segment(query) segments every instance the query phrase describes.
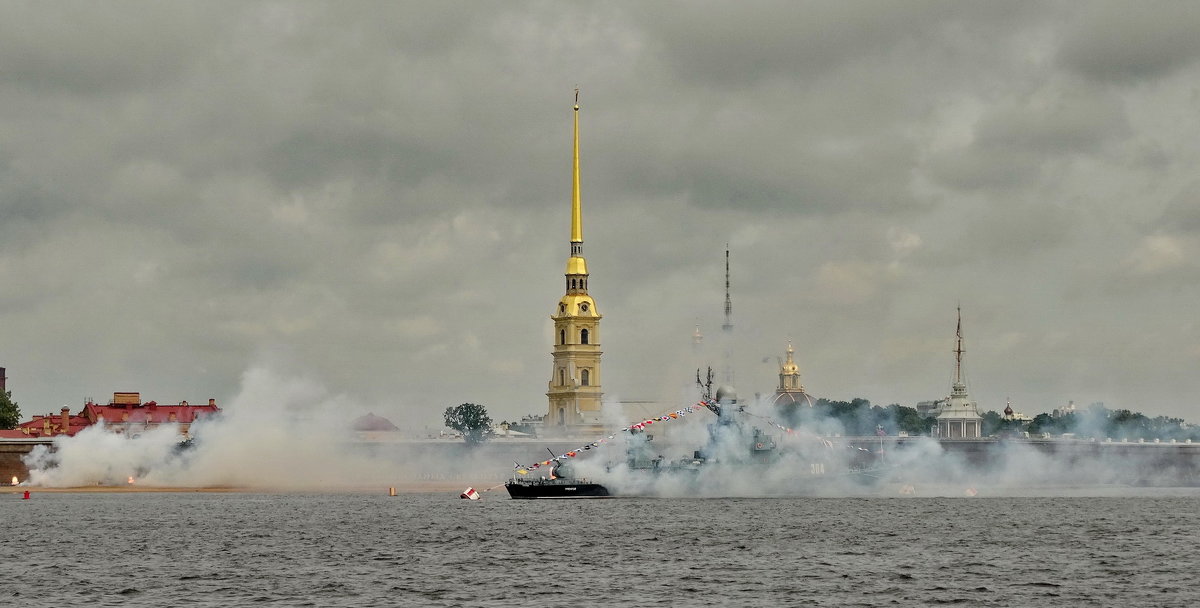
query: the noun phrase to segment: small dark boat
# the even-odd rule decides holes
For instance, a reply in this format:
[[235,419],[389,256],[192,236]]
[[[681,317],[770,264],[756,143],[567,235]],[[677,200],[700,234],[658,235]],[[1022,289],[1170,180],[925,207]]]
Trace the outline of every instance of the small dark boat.
[[504,484],[512,499],[524,499],[547,498],[552,499],[575,498],[601,498],[610,496],[608,489],[603,485],[581,478],[573,477],[571,466],[555,460],[549,477],[529,478],[515,477]]
[[581,479],[565,478],[541,478],[537,479],[513,479],[504,484],[512,499],[533,499],[544,498],[553,499],[576,498],[601,498],[610,496],[607,488],[601,484]]

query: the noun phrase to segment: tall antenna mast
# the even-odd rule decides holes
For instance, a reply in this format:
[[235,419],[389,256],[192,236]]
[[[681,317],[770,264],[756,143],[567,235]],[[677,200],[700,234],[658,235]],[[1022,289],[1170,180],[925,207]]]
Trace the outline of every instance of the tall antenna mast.
[[724,381],[730,385],[734,382],[732,362],[733,334],[732,304],[730,290],[729,246],[727,242],[725,254],[725,285],[724,322],[722,327],[724,342]]
[[732,318],[732,306],[730,292],[729,248],[727,243],[725,254],[725,282],[724,323],[722,326],[722,330],[727,333],[732,332],[733,327]]

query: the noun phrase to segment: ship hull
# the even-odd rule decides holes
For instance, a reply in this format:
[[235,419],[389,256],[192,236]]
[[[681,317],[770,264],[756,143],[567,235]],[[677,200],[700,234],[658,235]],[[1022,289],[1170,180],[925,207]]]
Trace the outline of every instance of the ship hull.
[[553,483],[525,482],[516,481],[505,484],[511,499],[562,499],[585,498],[608,498],[610,494],[605,486],[591,482]]

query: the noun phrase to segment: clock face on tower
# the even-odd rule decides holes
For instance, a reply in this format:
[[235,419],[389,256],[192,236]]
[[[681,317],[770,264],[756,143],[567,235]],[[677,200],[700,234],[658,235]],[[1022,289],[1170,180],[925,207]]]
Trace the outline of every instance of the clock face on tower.
[[588,312],[589,308],[589,304],[585,302],[580,304],[580,311],[584,313]]

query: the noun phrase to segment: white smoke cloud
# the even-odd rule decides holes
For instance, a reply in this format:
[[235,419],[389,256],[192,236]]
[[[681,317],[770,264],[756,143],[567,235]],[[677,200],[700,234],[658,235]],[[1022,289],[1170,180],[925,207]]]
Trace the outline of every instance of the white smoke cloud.
[[56,437],[52,450],[40,447],[27,457],[31,484],[54,487],[121,484],[131,477],[140,485],[168,487],[235,487],[291,489],[352,486],[359,484],[382,484],[395,476],[395,463],[353,448],[350,423],[360,411],[343,396],[328,396],[318,383],[308,378],[288,377],[268,367],[254,367],[244,374],[240,392],[218,416],[194,422],[189,430],[193,440],[187,449],[180,446],[181,437],[177,425],[164,425],[147,432],[119,434],[99,423],[71,437]]
[[[740,409],[726,405],[721,420],[701,407],[691,414],[649,426],[641,433],[618,432],[630,423],[616,406],[605,405],[605,420],[613,425],[613,440],[569,460],[574,476],[597,480],[618,495],[665,497],[918,495],[933,496],[1111,493],[1137,493],[1135,486],[1176,485],[1190,473],[1178,469],[1166,446],[1103,445],[1103,439],[1058,442],[1052,445],[1026,441],[977,442],[968,450],[948,449],[932,438],[844,438],[839,421],[810,414],[787,432],[772,416],[777,413],[767,402],[757,402]],[[547,448],[556,455],[578,447],[578,441],[494,442],[473,448],[457,440],[417,440],[374,443],[356,441],[348,424],[364,409],[345,396],[330,395],[311,378],[287,376],[266,365],[245,372],[240,392],[218,416],[194,423],[191,447],[181,448],[177,425],[117,433],[100,423],[72,437],[56,438],[52,448],[39,447],[27,457],[31,486],[56,487],[125,484],[127,479],[152,487],[220,487],[311,490],[394,486],[425,482],[496,488],[513,473],[508,463],[544,460]]]
[[179,431],[177,425],[168,425],[127,435],[113,432],[102,421],[70,437],[56,437],[52,449],[38,445],[25,459],[30,470],[29,485],[50,487],[71,487],[93,485],[114,485],[126,483],[129,478],[141,477],[149,467],[172,459],[175,447],[179,442]]
[[[842,424],[832,417],[806,416],[798,426],[787,431],[762,413],[774,411],[766,403],[754,403],[741,410],[726,406],[729,423],[721,424],[703,410],[677,422],[653,426],[646,434],[620,435],[607,457],[571,461],[572,475],[603,483],[613,494],[654,497],[879,496],[1123,495],[1143,494],[1153,488],[1189,484],[1189,470],[1167,451],[1107,444],[1101,440],[1007,441],[960,442],[948,448],[934,438],[841,438]],[[774,442],[776,449],[757,453],[751,447]]]

